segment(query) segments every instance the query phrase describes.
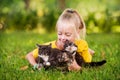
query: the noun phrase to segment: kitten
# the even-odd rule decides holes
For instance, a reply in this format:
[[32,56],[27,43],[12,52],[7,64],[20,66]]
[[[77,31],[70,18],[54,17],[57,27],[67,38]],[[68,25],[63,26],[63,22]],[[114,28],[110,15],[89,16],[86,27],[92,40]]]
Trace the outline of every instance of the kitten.
[[72,63],[73,59],[73,55],[72,55],[68,52],[61,50],[60,50],[56,48],[51,48],[51,44],[47,45],[41,45],[37,44],[39,50],[38,51],[39,54],[38,55],[37,62],[40,66],[46,68],[44,69],[52,68],[50,67],[54,68],[63,67],[63,69],[66,69],[67,67],[68,66]]
[[106,63],[106,60],[104,60],[96,62],[85,62],[83,58],[77,51],[77,47],[74,43],[67,40],[66,41],[64,47],[65,51],[71,53],[69,54],[75,55],[75,57],[76,61],[79,66],[89,67],[100,66]]

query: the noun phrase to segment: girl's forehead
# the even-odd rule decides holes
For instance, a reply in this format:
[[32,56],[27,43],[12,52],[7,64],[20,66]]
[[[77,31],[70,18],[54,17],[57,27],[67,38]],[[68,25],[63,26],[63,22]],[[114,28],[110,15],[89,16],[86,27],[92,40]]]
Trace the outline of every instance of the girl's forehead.
[[64,23],[59,23],[57,26],[57,30],[59,31],[60,30],[73,31],[75,29],[75,25],[72,23],[62,22]]
[[64,32],[62,31],[66,32],[70,32],[70,33],[74,32],[74,31],[73,27],[67,26],[59,26],[57,29],[57,31]]

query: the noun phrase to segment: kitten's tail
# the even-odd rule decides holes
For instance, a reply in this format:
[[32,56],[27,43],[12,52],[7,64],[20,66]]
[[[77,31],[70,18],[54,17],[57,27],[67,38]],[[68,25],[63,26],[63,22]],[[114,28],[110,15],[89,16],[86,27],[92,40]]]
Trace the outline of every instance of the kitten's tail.
[[106,63],[106,60],[101,60],[103,61],[94,62],[86,63],[82,66],[87,67],[94,67],[101,66]]

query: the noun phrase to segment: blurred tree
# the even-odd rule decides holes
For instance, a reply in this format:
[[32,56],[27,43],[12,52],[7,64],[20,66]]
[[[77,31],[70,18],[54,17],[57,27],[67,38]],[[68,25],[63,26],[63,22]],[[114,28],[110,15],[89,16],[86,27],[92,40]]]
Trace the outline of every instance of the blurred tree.
[[[43,13],[44,13],[42,17],[41,16],[40,21],[43,27],[49,32],[55,31],[56,22],[58,18],[61,13],[62,10],[60,9],[63,9],[63,5],[61,8],[61,2],[60,4],[58,0],[54,0],[48,1],[50,0],[42,2],[46,5],[44,5]],[[64,3],[65,3],[66,2],[64,2]],[[63,0],[63,1],[64,1],[64,0]]]
[[58,0],[58,3],[60,10],[64,10],[66,6],[65,1],[66,0]]
[[24,0],[25,4],[25,9],[28,10],[29,9],[30,1],[31,0]]
[[[14,0],[13,0],[9,1],[11,0],[2,0],[2,8],[0,8],[2,12],[0,12],[0,14],[2,18],[0,18],[0,22],[3,22],[5,26],[6,29],[17,30],[24,30],[28,29],[26,30],[31,30],[37,27],[38,21],[38,19],[37,14],[35,10],[34,11],[29,8],[29,6],[30,0],[24,0],[20,1],[22,0],[16,0],[18,1]],[[13,2],[11,4],[11,1]]]
[[1,27],[0,30],[5,30],[6,25],[5,22],[5,21],[10,10],[11,6],[14,1],[15,0],[0,0],[0,23]]
[[95,28],[99,29],[99,31],[104,32],[111,32],[112,27],[116,25],[120,26],[120,8],[119,6],[120,0],[110,0],[112,1],[106,0],[92,0],[94,1],[88,0],[74,0],[74,2],[71,0],[34,0],[1,0],[0,3],[0,31],[1,29],[26,30],[31,30],[37,27],[39,23],[49,32],[54,31],[55,27],[56,21],[64,9],[69,7],[72,8],[73,8],[80,12],[80,13],[83,17],[86,23],[87,27],[87,29],[89,29],[92,31],[90,32],[94,31]]

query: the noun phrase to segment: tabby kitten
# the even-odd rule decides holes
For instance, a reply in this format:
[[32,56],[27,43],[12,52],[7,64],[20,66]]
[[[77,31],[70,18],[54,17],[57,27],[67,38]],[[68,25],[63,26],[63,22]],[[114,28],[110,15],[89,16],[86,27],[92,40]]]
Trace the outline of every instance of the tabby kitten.
[[79,66],[89,67],[100,66],[106,63],[106,60],[104,60],[96,62],[85,62],[83,58],[77,51],[77,47],[74,43],[67,40],[66,41],[64,47],[65,51],[70,53],[71,55],[75,55],[75,57],[76,61]]

